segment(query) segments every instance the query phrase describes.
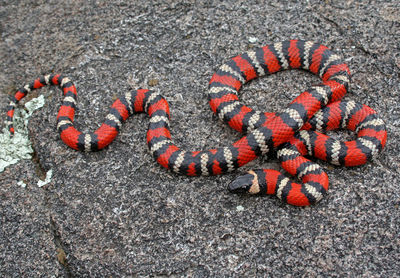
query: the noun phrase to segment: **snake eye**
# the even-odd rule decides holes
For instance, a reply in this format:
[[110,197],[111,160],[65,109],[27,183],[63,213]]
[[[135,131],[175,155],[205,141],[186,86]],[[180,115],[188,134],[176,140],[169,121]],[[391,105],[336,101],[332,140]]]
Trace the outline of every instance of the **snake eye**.
[[233,193],[245,193],[249,191],[253,184],[254,176],[253,174],[248,173],[244,175],[238,177],[234,180],[228,185],[228,190]]

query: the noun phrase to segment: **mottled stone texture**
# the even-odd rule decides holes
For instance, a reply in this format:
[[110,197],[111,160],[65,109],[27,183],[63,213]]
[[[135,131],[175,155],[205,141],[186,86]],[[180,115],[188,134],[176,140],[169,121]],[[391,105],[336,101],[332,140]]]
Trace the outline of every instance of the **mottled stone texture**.
[[[38,94],[45,94],[46,104],[30,121],[30,135],[36,154],[35,159],[10,166],[0,176],[0,276],[29,277],[101,277],[174,275],[191,277],[318,276],[386,277],[400,275],[400,195],[400,117],[400,5],[398,1],[281,1],[269,4],[252,1],[3,1],[0,5],[0,108],[4,111],[9,93],[42,74],[60,72],[74,80],[78,89],[77,125],[84,130],[94,130],[101,122],[113,99],[131,88],[150,87],[161,92],[171,104],[173,138],[186,149],[202,149],[227,144],[241,137],[218,121],[209,110],[206,93],[207,85],[214,69],[229,58],[257,46],[293,38],[321,41],[346,59],[353,73],[351,92],[345,97],[369,105],[377,110],[387,123],[389,136],[387,148],[378,159],[364,166],[353,168],[333,167],[321,162],[327,169],[332,184],[328,196],[317,205],[307,208],[298,208],[283,204],[274,197],[253,197],[232,195],[227,192],[226,185],[238,173],[217,177],[193,178],[178,176],[161,168],[150,155],[145,142],[148,119],[143,114],[129,119],[112,145],[101,152],[87,154],[71,150],[62,143],[56,131],[56,118],[62,92],[55,88],[43,88]],[[279,111],[303,89],[318,81],[317,77],[303,71],[291,71],[253,81],[242,90],[241,99],[250,106],[267,111]],[[36,184],[48,169],[53,169],[53,181],[41,189]],[[261,158],[245,168],[267,166],[280,169],[276,162]],[[17,184],[20,180],[28,185],[24,188]]]

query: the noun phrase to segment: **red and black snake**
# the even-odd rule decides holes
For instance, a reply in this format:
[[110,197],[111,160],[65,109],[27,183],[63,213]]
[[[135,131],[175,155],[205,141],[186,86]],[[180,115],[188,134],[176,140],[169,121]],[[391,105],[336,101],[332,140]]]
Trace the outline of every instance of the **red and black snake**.
[[[229,172],[244,165],[259,156],[277,150],[277,156],[285,170],[299,178],[302,183],[296,183],[275,170],[253,170],[235,180],[227,187],[231,192],[245,192],[267,194],[274,194],[283,201],[293,205],[302,206],[313,204],[322,199],[328,188],[328,176],[320,166],[302,156],[307,155],[314,156],[337,165],[354,166],[363,164],[382,150],[386,142],[387,133],[384,123],[370,107],[350,102],[339,101],[349,89],[350,73],[347,65],[335,54],[325,46],[310,41],[290,40],[269,45],[249,51],[233,58],[219,68],[212,77],[209,86],[209,101],[212,111],[230,126],[246,135],[229,146],[203,151],[185,151],[177,147],[172,141],[169,128],[170,113],[167,101],[157,92],[141,89],[128,92],[113,103],[103,124],[94,133],[82,133],[74,128],[73,123],[76,106],[77,91],[71,80],[61,75],[48,75],[40,78],[18,90],[7,109],[7,122],[10,132],[14,134],[13,117],[15,106],[29,92],[47,85],[57,85],[63,90],[64,98],[57,117],[57,128],[64,143],[74,149],[84,151],[94,151],[102,149],[112,142],[118,133],[123,121],[135,113],[145,112],[151,117],[147,134],[147,142],[150,150],[157,162],[164,167],[177,173],[191,176],[206,175],[216,175]],[[280,113],[261,113],[243,105],[239,102],[237,94],[243,84],[257,77],[287,69],[305,69],[319,76],[322,82],[307,89],[296,98]],[[319,132],[338,128],[345,128],[355,131],[357,139],[352,141],[340,142]]]

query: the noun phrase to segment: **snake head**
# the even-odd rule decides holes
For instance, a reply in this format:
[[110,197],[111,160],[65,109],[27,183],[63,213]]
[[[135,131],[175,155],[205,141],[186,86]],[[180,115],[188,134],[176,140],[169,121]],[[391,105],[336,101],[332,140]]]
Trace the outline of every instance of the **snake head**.
[[233,193],[247,193],[255,194],[259,193],[259,187],[256,173],[252,171],[249,171],[249,172],[243,175],[238,177],[234,180],[228,185],[228,190]]

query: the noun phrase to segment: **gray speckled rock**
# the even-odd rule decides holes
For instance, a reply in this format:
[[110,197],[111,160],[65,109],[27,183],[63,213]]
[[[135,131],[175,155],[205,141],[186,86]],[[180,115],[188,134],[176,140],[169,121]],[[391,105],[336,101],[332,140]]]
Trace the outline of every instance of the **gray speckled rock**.
[[[49,205],[48,198],[45,190],[40,189],[34,181],[38,179],[35,170],[36,166],[30,161],[24,161],[5,170],[0,176],[0,208],[1,212],[0,217],[0,247],[1,253],[0,257],[1,273],[1,277],[44,277],[48,274],[53,274],[56,276],[69,273],[61,265],[56,263],[57,250],[60,246],[58,240],[59,238],[55,229],[51,214],[52,209]],[[16,184],[20,179],[28,184],[26,187]],[[18,175],[14,175],[17,171]]]
[[[399,193],[400,175],[400,102],[400,22],[398,1],[322,1],[307,1],[305,5],[293,0],[261,5],[255,1],[204,2],[144,1],[71,1],[9,1],[0,5],[0,69],[0,107],[3,112],[8,102],[7,93],[42,74],[59,71],[73,79],[78,89],[77,125],[84,130],[93,130],[102,120],[114,98],[132,88],[152,86],[165,96],[171,105],[173,136],[177,144],[188,149],[203,149],[227,144],[241,137],[213,117],[207,104],[206,89],[213,70],[229,58],[253,47],[291,38],[309,39],[324,43],[346,59],[353,73],[351,92],[345,97],[372,106],[386,120],[389,133],[387,148],[378,159],[362,167],[350,168],[333,167],[321,162],[328,169],[331,185],[328,196],[317,205],[307,208],[291,207],[272,197],[255,197],[230,195],[225,186],[236,174],[215,177],[193,178],[178,176],[163,169],[152,158],[145,144],[147,117],[139,115],[127,121],[116,140],[104,151],[89,154],[73,151],[62,143],[56,131],[56,117],[62,94],[57,88],[41,89],[47,100],[45,107],[35,113],[30,122],[30,135],[38,159],[17,164],[0,174],[1,187],[0,276],[30,277],[34,276],[99,277],[176,275],[197,277],[214,276],[350,276],[400,276],[400,197]],[[261,110],[278,111],[311,83],[318,83],[318,78],[302,71],[281,73],[251,82],[241,91],[241,98],[245,103]],[[37,182],[48,169],[53,169],[52,183],[38,189]],[[260,158],[246,168],[267,166],[279,169],[275,161]],[[16,183],[22,180],[28,185],[24,189]]]

